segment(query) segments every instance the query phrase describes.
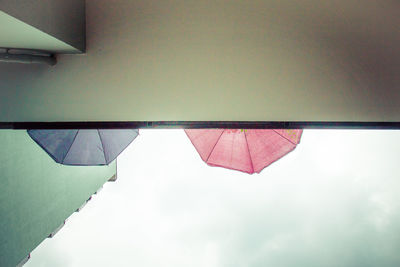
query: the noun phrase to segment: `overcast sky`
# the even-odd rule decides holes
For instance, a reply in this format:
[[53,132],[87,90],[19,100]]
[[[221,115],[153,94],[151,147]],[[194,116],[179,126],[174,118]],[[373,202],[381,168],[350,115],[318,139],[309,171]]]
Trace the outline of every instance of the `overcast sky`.
[[118,180],[114,183],[109,183],[78,213],[74,213],[53,239],[47,239],[33,251],[26,267],[47,266],[71,267],[78,266],[130,266],[217,267],[221,266],[244,267],[328,266],[337,267],[400,266],[400,131],[305,130],[300,145],[291,153],[265,169],[259,174],[250,175],[226,169],[206,166],[182,130],[142,130],[139,136],[118,159]]

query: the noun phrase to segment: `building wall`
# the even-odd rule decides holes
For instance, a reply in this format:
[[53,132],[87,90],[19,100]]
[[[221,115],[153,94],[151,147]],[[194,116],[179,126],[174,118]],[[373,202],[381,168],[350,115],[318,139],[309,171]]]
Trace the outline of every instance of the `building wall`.
[[70,0],[66,1],[62,0],[2,0],[0,3],[0,9],[6,13],[60,40],[77,49],[74,53],[78,53],[81,51],[85,51],[85,0]]
[[79,51],[75,48],[36,28],[11,16],[4,12],[2,12],[0,7],[0,34],[1,38],[0,41],[1,53],[5,52],[5,48],[25,49],[34,50],[42,50],[47,52],[45,53],[78,53]]
[[115,163],[108,166],[90,167],[79,167],[65,166],[55,163],[28,135],[25,131],[0,130],[0,137],[0,223],[0,267],[16,266],[22,260],[50,234],[58,227],[78,208],[110,178],[117,172]]
[[324,1],[314,0],[295,2],[287,0],[221,1],[174,0],[170,1],[156,0],[87,0],[87,53],[83,55],[63,55],[58,57],[59,62],[55,67],[11,64],[0,63],[0,121],[101,121],[192,120],[213,121],[224,120],[263,121],[400,121],[400,49],[400,3],[396,1],[381,2],[372,0],[364,0],[361,8],[358,0],[346,0]]

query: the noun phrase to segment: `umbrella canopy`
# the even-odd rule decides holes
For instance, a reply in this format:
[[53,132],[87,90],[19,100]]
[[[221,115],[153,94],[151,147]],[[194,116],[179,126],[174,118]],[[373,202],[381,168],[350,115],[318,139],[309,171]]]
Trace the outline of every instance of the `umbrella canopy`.
[[275,161],[279,159],[294,149],[300,141],[302,130],[276,129],[186,129],[185,132],[193,144],[203,160],[209,165],[223,167],[249,173],[258,173],[263,169]]
[[137,129],[119,129],[115,130],[107,129],[102,130],[98,129],[92,130],[27,130],[30,137],[40,146],[57,162],[66,165],[81,165],[85,166],[108,165],[137,137],[139,133]]

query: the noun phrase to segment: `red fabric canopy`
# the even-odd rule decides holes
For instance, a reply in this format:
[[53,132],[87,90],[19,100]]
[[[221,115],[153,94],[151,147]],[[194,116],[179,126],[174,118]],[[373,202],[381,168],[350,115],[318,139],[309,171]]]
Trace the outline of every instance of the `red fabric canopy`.
[[193,144],[203,160],[209,165],[223,167],[248,173],[258,173],[273,162],[279,159],[294,149],[299,142],[302,134],[302,130],[280,129],[191,129],[187,129],[185,132]]

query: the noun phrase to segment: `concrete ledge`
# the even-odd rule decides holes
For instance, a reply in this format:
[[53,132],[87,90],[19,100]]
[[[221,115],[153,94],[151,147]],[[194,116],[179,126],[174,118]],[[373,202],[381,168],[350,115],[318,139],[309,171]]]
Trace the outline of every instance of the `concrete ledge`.
[[16,267],[21,267],[27,263],[30,258],[30,254],[28,254],[21,262],[16,265]]
[[59,231],[60,231],[61,228],[64,227],[65,223],[65,221],[51,233],[49,233],[51,234],[47,237],[50,238],[54,237],[57,233]]
[[115,182],[117,179],[117,175],[116,174],[112,176],[108,181],[109,182]]
[[[86,35],[85,0],[5,0],[0,2],[1,19],[0,35],[3,37],[0,42],[0,47],[43,50],[60,53],[84,53],[86,48]],[[4,15],[9,15],[8,19]]]

